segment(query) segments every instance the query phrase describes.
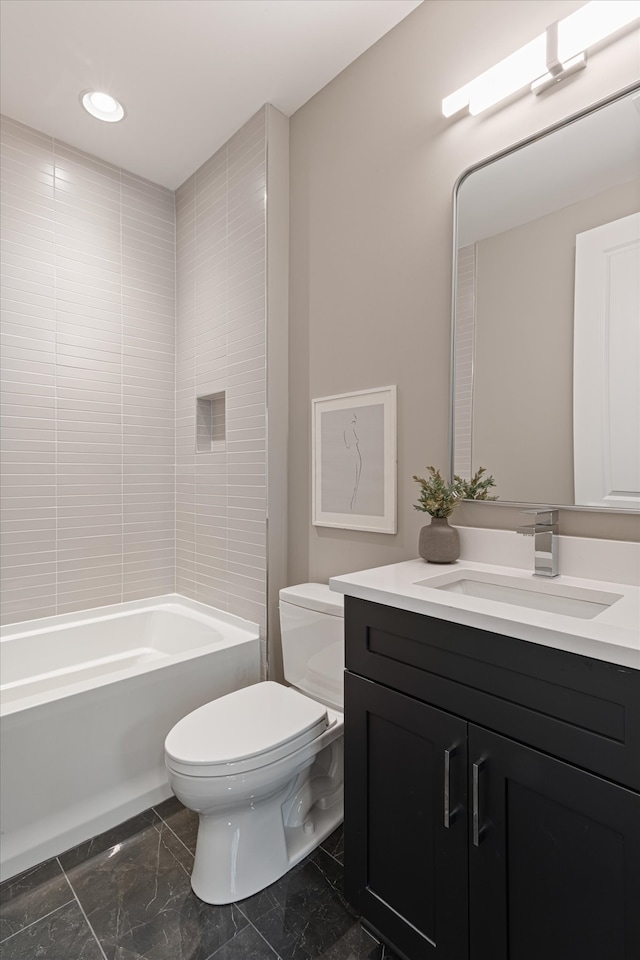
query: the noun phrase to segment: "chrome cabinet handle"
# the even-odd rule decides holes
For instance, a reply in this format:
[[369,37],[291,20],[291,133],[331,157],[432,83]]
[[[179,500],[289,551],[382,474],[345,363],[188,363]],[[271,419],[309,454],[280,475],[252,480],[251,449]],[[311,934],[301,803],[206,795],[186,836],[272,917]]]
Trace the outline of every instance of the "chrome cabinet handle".
[[444,827],[448,829],[455,818],[455,809],[451,811],[450,781],[451,765],[451,760],[456,756],[456,747],[454,746],[444,750]]
[[485,759],[482,758],[473,763],[472,772],[472,825],[473,845],[477,847],[481,844],[482,828],[480,824],[480,799],[479,795],[480,789],[480,774],[485,765]]

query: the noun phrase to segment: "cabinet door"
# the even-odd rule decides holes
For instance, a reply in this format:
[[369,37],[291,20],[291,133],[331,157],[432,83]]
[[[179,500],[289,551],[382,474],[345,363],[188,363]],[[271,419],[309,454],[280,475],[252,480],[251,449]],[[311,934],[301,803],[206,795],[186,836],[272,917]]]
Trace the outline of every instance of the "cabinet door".
[[427,960],[432,957],[455,960],[468,958],[467,835],[466,808],[466,722],[385,687],[346,673],[345,686],[345,891],[348,899],[381,936],[412,960]]
[[471,782],[469,867],[471,960],[636,960],[640,955],[640,797],[634,792],[470,724],[468,741]]

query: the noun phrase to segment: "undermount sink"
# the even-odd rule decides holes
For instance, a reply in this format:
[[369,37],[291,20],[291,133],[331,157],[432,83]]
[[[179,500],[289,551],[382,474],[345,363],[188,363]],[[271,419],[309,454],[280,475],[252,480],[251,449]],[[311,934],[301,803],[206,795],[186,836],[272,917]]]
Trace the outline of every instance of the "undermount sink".
[[537,580],[527,580],[495,574],[462,569],[440,576],[432,577],[415,582],[415,586],[425,587],[459,595],[487,600],[584,619],[593,619],[622,597],[618,594],[586,589]]

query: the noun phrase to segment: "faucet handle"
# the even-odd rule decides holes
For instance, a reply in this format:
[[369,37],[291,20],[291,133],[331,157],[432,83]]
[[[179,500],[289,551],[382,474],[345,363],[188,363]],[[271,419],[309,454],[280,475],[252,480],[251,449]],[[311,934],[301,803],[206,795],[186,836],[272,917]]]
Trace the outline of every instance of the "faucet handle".
[[559,511],[555,509],[541,508],[533,508],[531,509],[523,510],[522,513],[528,515],[533,515],[536,519],[535,521],[536,525],[547,525],[549,526],[558,524],[559,518]]

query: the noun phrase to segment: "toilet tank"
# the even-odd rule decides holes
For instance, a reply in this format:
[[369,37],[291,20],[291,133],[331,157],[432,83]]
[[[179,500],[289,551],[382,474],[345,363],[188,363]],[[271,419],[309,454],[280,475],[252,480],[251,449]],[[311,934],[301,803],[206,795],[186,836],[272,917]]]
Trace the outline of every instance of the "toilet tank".
[[344,635],[344,596],[331,591],[326,584],[308,583],[281,589],[279,606],[284,673],[287,683],[311,697],[335,709],[343,711]]

